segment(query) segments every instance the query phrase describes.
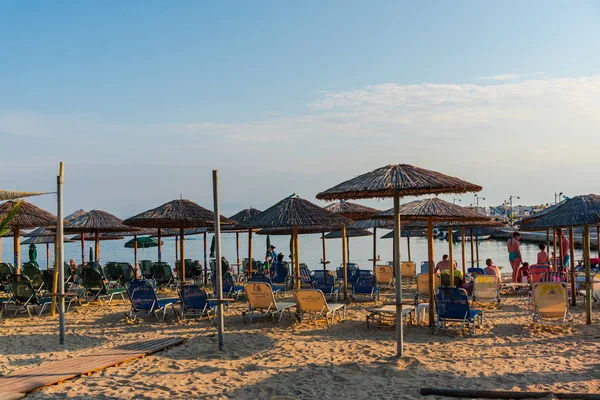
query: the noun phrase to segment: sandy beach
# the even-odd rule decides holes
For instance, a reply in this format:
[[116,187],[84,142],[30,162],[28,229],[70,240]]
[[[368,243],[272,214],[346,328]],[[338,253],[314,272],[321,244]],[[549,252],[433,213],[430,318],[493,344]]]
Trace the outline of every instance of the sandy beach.
[[[173,336],[187,338],[186,343],[156,354],[34,392],[26,397],[34,399],[59,398],[120,398],[285,399],[335,398],[372,399],[421,398],[420,387],[596,392],[600,386],[600,372],[597,348],[600,331],[596,322],[586,327],[581,304],[571,310],[576,324],[572,331],[567,327],[543,327],[532,325],[526,296],[506,295],[502,310],[496,310],[487,303],[481,306],[485,311],[484,325],[474,338],[455,329],[432,335],[426,326],[410,325],[405,329],[406,356],[399,360],[395,358],[395,331],[391,329],[367,327],[365,308],[373,303],[351,303],[346,319],[328,328],[312,323],[298,324],[286,317],[274,327],[269,319],[244,325],[241,315],[245,303],[240,302],[232,306],[226,316],[225,352],[217,349],[216,328],[205,320],[178,321],[171,316],[163,323],[148,319],[133,323],[124,318],[129,306],[122,303],[104,307],[93,304],[75,307],[67,314],[68,334],[64,348],[58,344],[58,318],[30,318],[25,316],[5,317],[1,324],[3,338],[0,342],[0,375],[21,371],[48,361],[64,359],[83,354],[101,353],[103,349],[137,340]],[[600,318],[597,306],[593,318]]]

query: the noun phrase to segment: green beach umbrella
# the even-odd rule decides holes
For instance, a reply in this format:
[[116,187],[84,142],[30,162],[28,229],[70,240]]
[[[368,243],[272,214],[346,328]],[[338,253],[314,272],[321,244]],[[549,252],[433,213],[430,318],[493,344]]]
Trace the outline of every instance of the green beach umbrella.
[[294,251],[293,240],[293,236],[291,236],[290,239],[289,247],[290,251],[290,260],[294,261]]
[[37,258],[37,250],[35,244],[30,244],[29,249],[29,259],[31,262],[35,262]]
[[[159,244],[157,239],[153,237],[145,236],[141,236],[143,237],[137,237],[137,247],[140,248],[147,248],[158,247]],[[125,243],[124,247],[127,248],[134,248],[134,239],[132,239]],[[161,243],[162,245],[162,240]]]
[[267,235],[266,242],[266,256],[268,257],[272,256],[271,247],[271,242],[270,235]]
[[213,236],[212,239],[210,249],[210,253],[209,257],[211,258],[215,258],[215,236]]
[[92,262],[95,260],[94,255],[94,251],[92,246],[90,246],[89,253],[89,261]]

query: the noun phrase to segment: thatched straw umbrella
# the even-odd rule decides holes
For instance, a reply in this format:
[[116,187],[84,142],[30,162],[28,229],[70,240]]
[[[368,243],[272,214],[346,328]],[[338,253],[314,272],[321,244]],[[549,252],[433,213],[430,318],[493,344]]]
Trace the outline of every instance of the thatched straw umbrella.
[[95,262],[100,263],[100,242],[99,237],[100,233],[111,233],[126,232],[134,230],[129,226],[125,225],[121,219],[103,210],[95,209],[80,215],[68,221],[64,226],[65,233],[79,233],[81,242],[82,252],[82,266],[85,265],[85,259],[84,250],[86,233],[94,234],[95,248]]
[[[56,240],[56,235],[55,231],[49,229],[43,228],[39,228],[26,234],[23,236],[28,238],[21,243],[26,245],[31,244],[46,244],[47,269],[50,270],[50,244],[54,244]],[[67,243],[74,242],[65,236],[62,242]]]
[[[350,237],[359,237],[370,236],[374,234],[364,229],[356,229],[346,228],[346,236],[347,262],[350,263]],[[323,237],[326,239],[338,239],[342,238],[342,234],[341,230],[337,231],[332,231],[328,233]]]
[[572,292],[575,292],[575,281],[573,248],[574,248],[572,233],[573,227],[578,227],[583,226],[583,247],[584,263],[586,271],[586,324],[591,324],[592,318],[592,301],[590,251],[590,237],[589,230],[590,226],[600,225],[600,196],[592,194],[573,197],[568,199],[550,211],[540,216],[523,221],[521,227],[522,230],[540,230],[569,228],[571,236],[571,284]]
[[[21,270],[20,255],[20,229],[28,229],[55,224],[57,220],[56,216],[25,201],[21,201],[21,204],[16,214],[8,226],[13,230],[14,246],[14,261],[17,275]],[[0,220],[4,219],[14,208],[19,202],[13,200],[0,204]]]
[[[125,220],[124,223],[131,226],[146,228],[179,228],[180,236],[180,278],[182,283],[185,282],[185,262],[184,235],[185,228],[196,228],[209,227],[214,225],[214,213],[187,199],[176,199],[153,209],[146,211]],[[234,222],[222,216],[219,216],[222,224],[227,225],[234,225]],[[158,240],[161,241],[161,236],[158,236]]]
[[[394,242],[394,267],[396,276],[400,278],[400,263],[401,259],[400,250],[400,216],[399,211],[400,197],[433,194],[479,192],[481,187],[454,177],[428,170],[404,164],[385,166],[346,181],[318,194],[317,199],[328,200],[342,199],[346,200],[370,198],[385,198],[394,197],[394,228],[395,233]],[[402,290],[401,285],[396,285],[396,309],[397,341],[397,355],[401,356],[403,352],[403,328],[401,320],[402,312]]]
[[346,218],[328,211],[306,200],[299,198],[295,193],[277,203],[273,206],[246,221],[243,226],[247,228],[266,228],[267,234],[292,234],[296,287],[298,290],[300,287],[300,267],[299,256],[298,235],[300,232],[311,233],[323,232],[324,227],[329,227],[329,230],[338,228],[344,224],[353,222]]

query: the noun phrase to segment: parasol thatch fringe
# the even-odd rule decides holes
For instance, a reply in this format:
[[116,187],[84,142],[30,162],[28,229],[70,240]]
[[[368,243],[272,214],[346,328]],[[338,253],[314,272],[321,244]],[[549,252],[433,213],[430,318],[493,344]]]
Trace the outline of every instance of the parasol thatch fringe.
[[13,200],[29,197],[38,196],[53,193],[51,192],[26,192],[7,190],[0,190],[0,201]]
[[329,205],[323,208],[333,213],[338,214],[356,221],[361,220],[367,219],[371,216],[380,212],[380,210],[355,203],[350,202],[342,200],[340,201]]
[[[468,208],[459,206],[445,201],[438,198],[431,198],[427,199],[418,200],[401,205],[399,209],[399,213],[404,220],[426,220],[430,218],[434,221],[470,221],[474,222],[483,221],[491,221],[490,218]],[[393,219],[394,213],[393,208],[372,216],[373,219]]]
[[[25,201],[21,201],[21,204],[15,216],[8,225],[9,228],[13,228],[17,227],[24,229],[29,229],[56,224],[57,218],[52,214],[32,204]],[[0,204],[0,220],[3,220],[15,206],[19,202],[12,200]]]
[[600,196],[593,194],[583,195],[570,198],[561,203],[535,214],[529,218],[522,221],[520,230],[544,230],[556,228],[564,228],[590,225],[594,226],[600,224]]
[[67,222],[64,226],[64,231],[68,233],[103,232],[126,232],[136,230],[130,226],[125,225],[121,219],[103,210],[96,209],[80,215]]
[[[346,236],[347,238],[356,237],[371,236],[374,234],[364,229],[352,229],[348,228],[347,230],[346,228]],[[342,231],[340,230],[338,231],[332,231],[323,236],[327,239],[338,239],[342,238]]]

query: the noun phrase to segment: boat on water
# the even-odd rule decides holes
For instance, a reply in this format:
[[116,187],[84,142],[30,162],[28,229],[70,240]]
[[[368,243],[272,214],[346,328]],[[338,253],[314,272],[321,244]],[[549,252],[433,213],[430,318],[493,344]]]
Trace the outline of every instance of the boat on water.
[[[437,230],[437,233],[434,229],[434,237],[435,237],[440,240],[448,240],[448,232],[446,231],[441,230]],[[454,242],[458,242],[462,241],[462,237],[461,236],[460,231],[453,231],[453,240]],[[480,241],[485,240],[491,239],[491,235],[481,235],[479,236],[474,236],[474,240]],[[466,242],[468,242],[471,240],[469,235],[465,236]]]
[[[480,241],[487,240],[491,238],[491,235],[483,235],[481,236],[473,237],[474,240]],[[462,237],[459,235],[456,236],[458,237],[454,237],[454,240],[458,242],[460,242],[462,241]],[[467,242],[471,241],[471,240],[470,236],[465,236],[465,241]]]

